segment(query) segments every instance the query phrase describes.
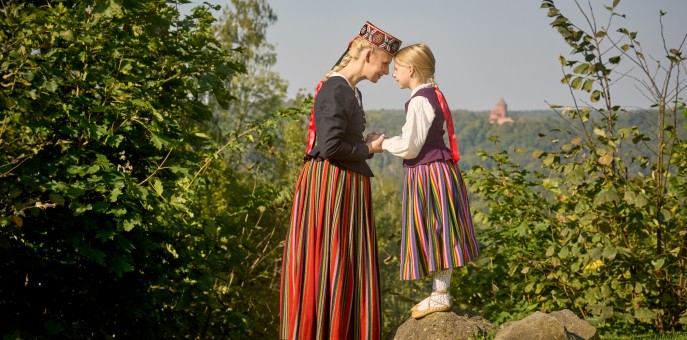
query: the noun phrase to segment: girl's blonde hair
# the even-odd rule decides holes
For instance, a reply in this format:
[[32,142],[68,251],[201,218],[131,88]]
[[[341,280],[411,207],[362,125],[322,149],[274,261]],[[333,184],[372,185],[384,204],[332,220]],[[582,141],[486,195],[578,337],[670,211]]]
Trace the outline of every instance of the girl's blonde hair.
[[346,54],[337,65],[334,66],[325,76],[323,80],[327,79],[335,72],[337,72],[344,68],[351,60],[355,59],[364,51],[369,48],[373,48],[372,49],[373,54],[383,51],[380,48],[374,45],[365,39],[359,38],[355,38],[351,43]]
[[402,65],[413,66],[419,81],[422,83],[430,82],[431,84],[436,85],[434,77],[435,71],[435,59],[433,53],[427,45],[422,43],[413,44],[400,49],[395,56],[395,63]]

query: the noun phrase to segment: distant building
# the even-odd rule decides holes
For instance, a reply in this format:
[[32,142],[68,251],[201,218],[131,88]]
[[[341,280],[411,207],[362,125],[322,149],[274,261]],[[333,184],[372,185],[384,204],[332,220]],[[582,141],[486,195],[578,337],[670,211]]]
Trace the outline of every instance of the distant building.
[[489,117],[489,122],[492,124],[496,123],[500,125],[506,122],[513,122],[512,118],[507,116],[507,104],[502,97],[498,102],[495,108],[490,112]]

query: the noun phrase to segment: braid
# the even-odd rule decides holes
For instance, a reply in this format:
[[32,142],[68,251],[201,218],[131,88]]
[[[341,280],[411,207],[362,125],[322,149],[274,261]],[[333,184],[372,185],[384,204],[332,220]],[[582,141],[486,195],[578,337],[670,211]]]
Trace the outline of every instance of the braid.
[[351,43],[345,55],[340,62],[331,69],[325,76],[322,80],[327,80],[334,72],[338,72],[346,66],[347,66],[349,62],[359,56],[361,52],[367,48],[372,48],[373,53],[378,53],[376,52],[380,49],[368,41],[364,39],[359,39],[355,38]]
[[344,68],[352,59],[350,53],[347,53],[341,61],[340,63],[335,66],[325,75],[324,80],[328,79],[334,72],[337,72]]

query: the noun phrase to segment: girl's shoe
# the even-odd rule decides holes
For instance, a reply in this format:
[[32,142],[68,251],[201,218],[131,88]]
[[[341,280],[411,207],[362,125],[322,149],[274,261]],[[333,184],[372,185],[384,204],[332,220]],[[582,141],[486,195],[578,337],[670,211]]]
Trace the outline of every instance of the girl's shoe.
[[431,292],[428,302],[428,308],[420,310],[420,306],[422,303],[417,304],[411,308],[411,318],[419,319],[428,315],[435,312],[444,312],[450,310],[451,306],[450,302],[447,304],[441,301],[438,301],[433,297],[437,295],[447,294],[447,291],[443,290]]

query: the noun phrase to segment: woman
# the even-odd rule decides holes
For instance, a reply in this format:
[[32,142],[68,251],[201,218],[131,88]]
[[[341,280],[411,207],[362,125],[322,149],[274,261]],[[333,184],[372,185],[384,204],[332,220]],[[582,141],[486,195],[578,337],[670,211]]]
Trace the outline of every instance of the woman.
[[376,152],[382,152],[381,143],[384,137],[372,132],[364,139],[365,119],[360,91],[355,87],[360,81],[367,80],[376,83],[383,75],[387,75],[393,56],[402,42],[367,21],[359,33],[349,44],[347,50],[339,61],[317,86],[311,117],[307,153],[295,190],[290,226],[284,246],[280,299],[280,339],[379,339],[381,335],[380,287],[377,254],[377,242],[371,204],[370,179],[373,175],[366,161]]

